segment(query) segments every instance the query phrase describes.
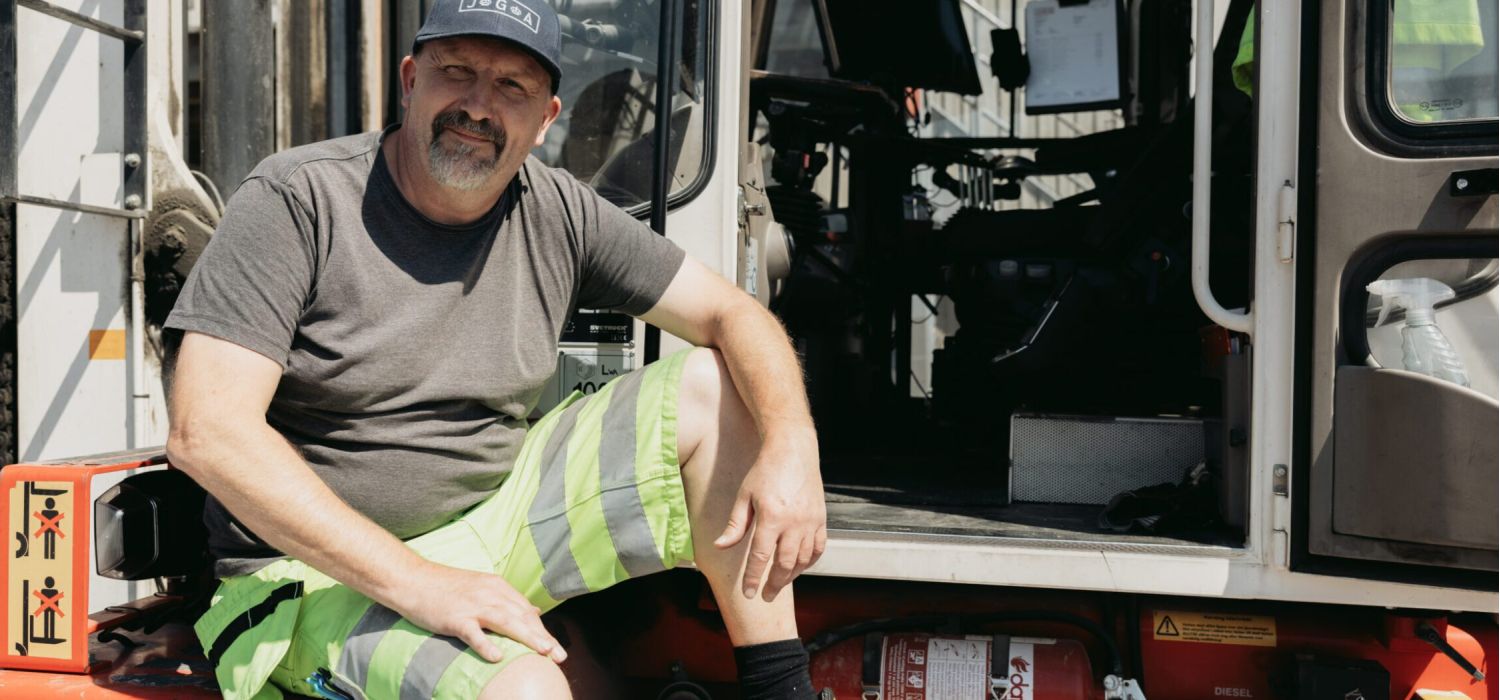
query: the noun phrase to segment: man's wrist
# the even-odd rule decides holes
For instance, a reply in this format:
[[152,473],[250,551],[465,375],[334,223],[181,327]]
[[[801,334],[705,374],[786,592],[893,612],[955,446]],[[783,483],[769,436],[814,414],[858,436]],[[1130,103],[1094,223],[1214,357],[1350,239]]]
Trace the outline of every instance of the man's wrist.
[[765,427],[762,439],[763,443],[778,445],[816,445],[818,433],[810,421],[802,420],[787,420],[769,424]]
[[428,578],[425,571],[433,564],[402,544],[399,551],[380,566],[369,578],[370,584],[367,593],[371,598],[389,607],[395,608],[398,602],[406,599],[409,588]]

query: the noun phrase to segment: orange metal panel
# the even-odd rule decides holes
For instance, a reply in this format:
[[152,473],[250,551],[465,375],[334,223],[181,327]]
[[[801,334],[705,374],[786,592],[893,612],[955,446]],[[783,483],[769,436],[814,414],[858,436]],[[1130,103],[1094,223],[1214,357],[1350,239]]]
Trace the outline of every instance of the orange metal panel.
[[0,558],[0,581],[4,582],[5,596],[0,608],[0,631],[4,644],[0,651],[0,668],[29,669],[81,674],[89,669],[88,636],[96,625],[89,621],[92,525],[92,478],[100,474],[165,463],[165,455],[158,449],[105,455],[50,463],[10,465],[0,470],[0,522],[5,528],[5,556]]

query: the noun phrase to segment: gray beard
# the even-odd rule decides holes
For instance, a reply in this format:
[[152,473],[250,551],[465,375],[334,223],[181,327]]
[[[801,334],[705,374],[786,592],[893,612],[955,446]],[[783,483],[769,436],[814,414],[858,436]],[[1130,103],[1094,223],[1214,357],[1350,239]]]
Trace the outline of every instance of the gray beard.
[[447,146],[436,137],[429,143],[429,166],[433,177],[440,185],[463,191],[472,191],[480,189],[496,171],[500,153],[504,147],[503,141],[495,144],[495,153],[491,156],[481,156],[473,146],[460,142]]

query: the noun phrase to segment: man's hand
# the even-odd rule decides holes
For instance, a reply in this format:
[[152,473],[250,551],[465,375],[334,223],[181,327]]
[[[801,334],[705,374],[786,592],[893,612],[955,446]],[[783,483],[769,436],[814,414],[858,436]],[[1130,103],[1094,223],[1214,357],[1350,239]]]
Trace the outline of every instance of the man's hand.
[[464,570],[425,561],[418,570],[402,573],[403,588],[391,596],[391,608],[412,623],[435,634],[456,637],[472,648],[483,658],[492,663],[502,660],[502,652],[484,633],[489,630],[520,642],[556,663],[562,663],[567,656],[561,645],[544,627],[540,618],[540,611],[503,578],[497,575]]
[[763,599],[769,602],[789,583],[819,559],[826,546],[826,508],[815,437],[798,438],[768,437],[739,490],[726,529],[713,544],[722,549],[734,547],[753,529],[743,582],[744,597],[751,598],[761,589]]

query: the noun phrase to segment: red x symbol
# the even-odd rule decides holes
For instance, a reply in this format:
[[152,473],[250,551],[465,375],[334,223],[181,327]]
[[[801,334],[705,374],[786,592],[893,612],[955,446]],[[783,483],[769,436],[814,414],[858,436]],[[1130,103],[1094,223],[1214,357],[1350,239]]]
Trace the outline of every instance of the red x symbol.
[[66,514],[60,513],[50,519],[38,512],[33,514],[42,524],[41,528],[33,536],[40,537],[45,533],[50,530],[54,532],[60,537],[66,538],[60,527],[60,521]]
[[65,617],[65,615],[59,604],[64,595],[64,592],[59,592],[54,596],[46,596],[40,591],[34,591],[35,596],[42,601],[40,606],[36,611],[32,613],[34,617],[41,614],[50,608],[60,616]]

